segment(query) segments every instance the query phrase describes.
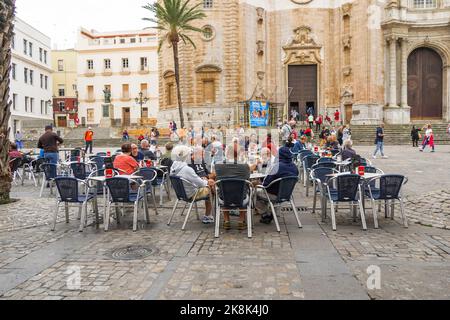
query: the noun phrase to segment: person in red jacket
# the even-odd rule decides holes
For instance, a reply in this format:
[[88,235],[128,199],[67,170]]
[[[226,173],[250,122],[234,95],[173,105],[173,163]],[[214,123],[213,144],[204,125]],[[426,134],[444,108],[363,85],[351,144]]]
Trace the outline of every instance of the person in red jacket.
[[89,154],[92,154],[93,152],[93,139],[94,133],[91,127],[89,127],[87,131],[85,133],[84,138],[86,146],[85,149],[85,153],[87,154],[89,148]]
[[339,110],[336,110],[335,115],[334,113],[334,117],[335,123],[336,125],[340,123],[340,114]]
[[323,117],[324,116],[320,115],[316,118],[316,132],[320,132],[321,131],[321,127],[323,123]]

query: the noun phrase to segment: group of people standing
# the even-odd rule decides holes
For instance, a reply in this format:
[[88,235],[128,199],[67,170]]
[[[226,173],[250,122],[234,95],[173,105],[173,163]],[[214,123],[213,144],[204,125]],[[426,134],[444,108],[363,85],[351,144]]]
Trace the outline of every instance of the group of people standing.
[[[429,124],[421,128],[416,128],[416,126],[413,126],[411,131],[411,135],[413,146],[414,147],[419,147],[418,142],[423,138],[419,151],[422,152],[426,149],[427,145],[428,146],[432,149],[431,152],[435,153],[434,135],[431,124]],[[447,133],[450,134],[450,123],[447,129]],[[425,132],[424,138],[422,136],[421,132]]]

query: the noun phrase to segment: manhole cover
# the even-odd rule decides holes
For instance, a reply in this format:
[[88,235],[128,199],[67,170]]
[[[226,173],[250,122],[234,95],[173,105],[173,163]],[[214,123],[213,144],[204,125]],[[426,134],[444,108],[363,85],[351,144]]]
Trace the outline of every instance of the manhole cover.
[[122,247],[122,248],[115,249],[111,252],[106,255],[115,260],[141,260],[153,255],[158,254],[159,250],[153,247],[149,246],[129,245],[131,246]]

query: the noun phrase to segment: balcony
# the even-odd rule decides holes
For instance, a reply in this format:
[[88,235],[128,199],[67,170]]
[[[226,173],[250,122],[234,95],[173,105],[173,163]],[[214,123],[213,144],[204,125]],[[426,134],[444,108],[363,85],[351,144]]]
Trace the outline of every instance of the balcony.
[[444,8],[450,8],[450,0],[408,0],[408,7],[409,9],[418,10],[430,10]]
[[105,68],[103,71],[102,75],[105,76],[110,76],[114,73],[112,73],[112,69],[110,68]]
[[139,74],[147,74],[149,73],[149,69],[148,66],[141,65],[139,69]]
[[88,77],[94,77],[95,75],[95,71],[92,69],[87,69],[85,72],[85,76]]
[[122,75],[130,75],[131,73],[130,69],[127,67],[123,67],[120,73]]

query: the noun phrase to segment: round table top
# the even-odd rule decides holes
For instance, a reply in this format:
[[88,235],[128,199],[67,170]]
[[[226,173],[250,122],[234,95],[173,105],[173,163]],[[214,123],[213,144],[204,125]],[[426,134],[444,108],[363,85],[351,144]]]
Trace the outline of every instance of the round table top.
[[253,173],[250,175],[250,179],[253,180],[262,179],[266,177],[267,175],[263,173]]

